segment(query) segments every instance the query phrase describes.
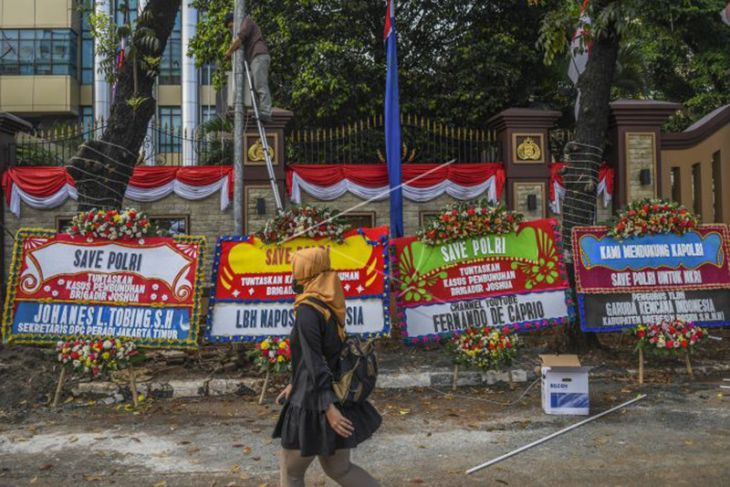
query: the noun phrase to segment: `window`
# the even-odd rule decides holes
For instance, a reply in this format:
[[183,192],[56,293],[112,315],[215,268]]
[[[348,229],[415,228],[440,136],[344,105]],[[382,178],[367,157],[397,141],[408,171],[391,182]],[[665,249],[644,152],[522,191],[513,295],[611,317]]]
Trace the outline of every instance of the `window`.
[[344,224],[349,225],[353,228],[371,228],[375,226],[375,212],[349,212],[337,218]]
[[72,30],[66,29],[0,29],[0,75],[62,75],[77,76],[77,35]]
[[56,216],[55,220],[56,226],[55,224],[56,232],[61,233],[66,232],[70,228],[73,217],[69,216]]
[[92,139],[93,135],[92,131],[94,130],[94,114],[92,106],[81,106],[80,109],[80,121],[82,128],[83,134],[83,138],[86,140]]
[[206,86],[212,85],[213,75],[216,69],[215,64],[207,63],[200,68],[200,79],[201,85]]
[[82,11],[81,30],[81,85],[91,85],[94,81],[94,39],[91,33],[91,28],[89,18],[90,10],[86,8]]
[[212,119],[217,118],[216,107],[213,105],[202,105],[201,108],[201,123],[205,123]]
[[429,225],[441,215],[441,212],[437,211],[420,211],[419,213],[420,227],[424,227]]
[[713,221],[717,223],[723,222],[723,214],[722,193],[721,189],[722,187],[722,174],[721,155],[720,151],[716,151],[713,155],[712,168],[712,177],[713,183],[712,187],[713,193],[714,219]]
[[681,178],[681,171],[680,167],[671,167],[670,177],[671,195],[673,201],[682,203]]
[[150,222],[168,235],[171,236],[182,234],[189,234],[189,215],[164,215],[162,216],[150,216]]
[[159,133],[158,147],[160,153],[181,153],[181,107],[160,106],[159,109],[159,126],[158,135]]
[[702,212],[701,189],[701,167],[700,163],[692,164],[692,183],[693,205],[693,210],[696,216],[700,216]]
[[159,83],[165,85],[175,85],[181,83],[181,60],[182,56],[181,37],[181,25],[180,14],[178,11],[173,30],[169,38],[161,59],[159,77]]
[[135,25],[138,15],[138,0],[117,0],[115,9],[116,15],[115,21],[117,25],[121,25],[125,24],[126,16],[127,14],[130,25]]

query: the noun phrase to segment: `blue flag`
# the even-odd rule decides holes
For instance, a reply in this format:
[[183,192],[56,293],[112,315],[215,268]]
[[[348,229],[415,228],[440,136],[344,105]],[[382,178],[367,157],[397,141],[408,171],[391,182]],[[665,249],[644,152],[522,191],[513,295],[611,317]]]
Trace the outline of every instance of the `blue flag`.
[[389,179],[390,195],[390,209],[391,237],[396,238],[403,236],[403,216],[401,158],[401,141],[398,78],[395,21],[395,10],[393,0],[388,0],[388,7],[386,15],[384,36],[386,45],[387,57],[386,91],[385,100],[385,133],[386,155]]

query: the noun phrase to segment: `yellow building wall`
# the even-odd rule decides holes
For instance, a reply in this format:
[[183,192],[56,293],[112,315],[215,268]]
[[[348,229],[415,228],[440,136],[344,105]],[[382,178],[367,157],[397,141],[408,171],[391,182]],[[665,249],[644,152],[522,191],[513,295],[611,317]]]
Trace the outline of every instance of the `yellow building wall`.
[[672,197],[671,172],[673,168],[679,168],[680,173],[679,182],[681,193],[681,203],[689,209],[693,208],[692,170],[695,163],[700,165],[701,184],[698,192],[701,198],[701,214],[703,221],[708,223],[713,222],[715,213],[713,187],[713,157],[719,150],[720,156],[720,181],[714,181],[714,190],[720,193],[722,207],[720,208],[721,216],[719,223],[725,223],[730,224],[730,162],[730,123],[721,128],[701,142],[689,148],[669,150],[665,149],[661,151],[662,170],[662,189],[663,197],[668,198]]
[[10,112],[18,115],[43,113],[54,114],[69,114],[78,115],[79,107],[79,88],[77,80],[70,76],[53,75],[35,76],[14,76],[6,75],[0,77],[0,112]]
[[0,27],[5,28],[71,28],[78,32],[80,20],[76,0],[0,0]]

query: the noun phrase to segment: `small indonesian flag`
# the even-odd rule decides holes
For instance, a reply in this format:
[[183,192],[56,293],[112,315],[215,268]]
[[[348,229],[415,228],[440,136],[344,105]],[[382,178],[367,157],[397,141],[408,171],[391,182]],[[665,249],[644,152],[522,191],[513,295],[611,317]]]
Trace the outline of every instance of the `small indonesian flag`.
[[[591,46],[588,34],[588,30],[590,27],[591,20],[587,12],[587,9],[589,0],[584,0],[581,8],[579,26],[572,38],[569,55],[570,59],[568,71],[568,76],[576,88],[579,79],[586,68],[589,58]],[[578,120],[581,94],[580,89],[578,89],[575,105],[575,119]]]

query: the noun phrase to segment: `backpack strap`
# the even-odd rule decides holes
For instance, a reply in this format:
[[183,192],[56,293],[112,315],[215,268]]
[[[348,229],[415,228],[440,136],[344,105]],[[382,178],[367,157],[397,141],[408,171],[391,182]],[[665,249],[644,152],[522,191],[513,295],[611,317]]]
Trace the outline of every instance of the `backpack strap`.
[[325,319],[325,321],[329,321],[333,315],[333,313],[328,305],[322,301],[316,298],[312,297],[307,297],[304,302],[304,303],[309,305],[315,309],[323,315]]

